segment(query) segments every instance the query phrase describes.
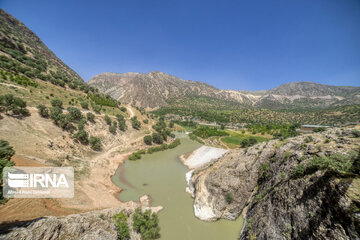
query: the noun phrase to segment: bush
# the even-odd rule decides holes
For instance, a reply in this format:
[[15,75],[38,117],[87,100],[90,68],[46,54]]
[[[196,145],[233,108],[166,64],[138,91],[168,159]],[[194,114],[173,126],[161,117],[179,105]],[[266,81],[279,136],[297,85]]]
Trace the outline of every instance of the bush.
[[75,107],[68,107],[67,111],[68,109],[69,119],[72,121],[78,121],[82,119],[82,114],[80,110]]
[[266,176],[267,178],[269,174],[270,164],[268,163],[262,163],[259,168],[258,177],[261,180],[266,178]]
[[130,230],[128,225],[127,224],[127,216],[125,213],[121,212],[112,216],[113,219],[118,233],[118,239],[121,240],[126,240],[130,239]]
[[91,143],[91,148],[96,151],[100,151],[101,149],[101,142],[100,138],[92,136],[91,136],[89,140],[90,145]]
[[119,109],[123,112],[126,112],[127,110],[127,108],[126,107],[122,107]]
[[78,130],[78,132],[74,135],[74,139],[75,138],[81,142],[81,143],[86,144],[89,142],[88,136],[89,137],[87,132],[85,130],[81,129],[82,130]]
[[133,221],[133,227],[135,231],[141,234],[141,236],[142,240],[149,240],[156,239],[160,238],[160,228],[158,224],[159,222],[158,217],[156,213],[152,213],[151,210],[147,210],[144,212],[142,212],[141,208],[137,208],[134,213],[132,217]]
[[40,116],[44,118],[48,118],[49,116],[49,112],[46,106],[41,104],[37,106],[38,111]]
[[97,105],[96,104],[92,105],[93,112],[94,110],[96,113],[100,113],[102,108],[100,105]]
[[304,176],[306,168],[305,167],[303,164],[299,164],[294,168],[296,169],[291,170],[291,178],[299,178]]
[[160,133],[156,133],[156,132],[152,134],[152,138],[154,143],[158,144],[162,144],[163,142],[163,138],[161,134]]
[[146,151],[144,150],[140,150],[136,152],[135,152],[130,155],[128,159],[131,160],[136,160],[141,159],[141,155],[146,153]]
[[121,120],[120,122],[119,120],[119,129],[124,132],[125,130],[126,132],[127,126],[125,120]]
[[148,119],[144,119],[143,122],[144,124],[148,124],[149,122],[149,120]]
[[176,139],[176,140],[168,145],[168,148],[171,149],[175,148],[176,147],[181,144],[181,143],[180,139]]
[[318,128],[314,128],[313,131],[314,132],[322,132],[326,130],[326,128],[324,127],[316,127]]
[[352,133],[353,136],[357,138],[359,138],[360,136],[360,131],[358,130],[353,130]]
[[257,141],[255,137],[252,136],[248,139],[243,139],[240,145],[241,145],[242,149],[243,148],[249,147],[257,143]]
[[92,122],[96,122],[95,121],[94,118],[95,120],[95,115],[93,113],[89,112],[88,112],[86,116],[88,121]]
[[112,122],[110,117],[107,115],[105,115],[104,118],[105,122],[109,125],[111,125]]
[[138,121],[136,116],[135,116],[130,119],[132,123],[132,127],[137,130],[139,130],[141,127],[141,123]]
[[57,99],[53,99],[52,101],[51,99],[51,104],[53,107],[57,107],[62,108],[63,106],[63,102],[61,100]]
[[[116,134],[117,125],[116,124],[112,124],[114,125],[109,126],[109,132],[113,134]],[[115,121],[114,123],[116,123]]]
[[55,121],[56,124],[57,122],[58,120],[59,122],[60,116],[62,113],[62,109],[60,107],[56,106],[54,108],[53,106],[50,110],[50,118]]
[[80,104],[83,109],[88,109],[88,102],[84,101],[81,101]]
[[228,204],[231,204],[233,201],[233,197],[231,193],[226,193],[225,195],[225,199]]
[[309,143],[314,141],[313,137],[311,136],[307,136],[304,140],[305,143]]
[[[11,147],[7,141],[0,139],[0,183],[2,183],[3,177],[3,168],[6,167],[10,167],[14,166],[14,162],[11,161],[11,157],[15,154],[15,152],[12,147]],[[5,198],[4,200],[3,197],[3,186],[4,185],[0,184],[0,204],[2,204],[6,202]]]
[[152,145],[152,142],[153,140],[151,135],[148,135],[144,136],[144,143],[147,145]]
[[15,97],[11,94],[7,94],[5,95],[0,95],[0,112],[5,111],[6,113],[11,112],[15,115],[20,115],[25,116],[29,115],[29,111],[26,108],[26,102],[20,98],[16,97]]

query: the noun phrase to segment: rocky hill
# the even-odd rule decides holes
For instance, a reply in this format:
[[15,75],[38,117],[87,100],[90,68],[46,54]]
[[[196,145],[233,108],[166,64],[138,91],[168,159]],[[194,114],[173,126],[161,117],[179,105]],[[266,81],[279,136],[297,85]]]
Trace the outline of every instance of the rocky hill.
[[23,74],[29,78],[35,78],[50,82],[57,85],[62,86],[68,85],[73,88],[88,88],[80,76],[73,70],[64,63],[42,42],[38,36],[29,29],[21,22],[0,8],[0,68],[4,70]]
[[360,233],[360,143],[360,130],[348,129],[331,129],[319,134],[311,134],[295,137],[284,141],[274,140],[245,149],[232,150],[216,162],[194,172],[190,182],[190,189],[193,189],[195,215],[201,219],[208,221],[213,221],[220,218],[234,219],[243,214],[246,221],[239,239],[360,239]]
[[105,73],[97,75],[90,79],[88,83],[92,86],[98,88],[101,92],[109,94],[117,100],[146,108],[155,108],[165,106],[184,98],[191,97],[205,97],[217,100],[226,101],[230,104],[236,103],[240,107],[258,107],[274,109],[289,108],[301,108],[318,107],[322,108],[331,106],[356,104],[360,103],[360,87],[341,87],[318,84],[310,82],[296,82],[285,84],[271,90],[255,92],[247,91],[221,90],[207,84],[200,82],[185,80],[160,72],[149,72],[148,74],[138,73]]

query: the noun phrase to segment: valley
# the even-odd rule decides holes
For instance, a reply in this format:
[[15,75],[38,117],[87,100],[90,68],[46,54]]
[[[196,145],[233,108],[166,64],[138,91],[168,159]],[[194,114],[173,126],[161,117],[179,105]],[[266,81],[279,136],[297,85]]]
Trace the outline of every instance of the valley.
[[50,167],[73,167],[75,178],[74,198],[19,198],[7,199],[2,196],[4,182],[1,175],[0,218],[0,239],[180,239],[360,239],[360,87],[327,85],[310,82],[292,82],[264,91],[222,90],[203,82],[186,80],[158,71],[146,73],[100,73],[86,82],[72,69],[63,62],[24,24],[0,8],[0,172],[5,167],[17,166]]

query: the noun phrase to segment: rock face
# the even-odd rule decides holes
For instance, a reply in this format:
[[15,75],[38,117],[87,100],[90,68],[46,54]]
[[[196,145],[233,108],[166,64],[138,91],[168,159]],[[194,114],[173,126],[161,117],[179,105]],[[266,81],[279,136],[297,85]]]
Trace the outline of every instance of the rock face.
[[158,207],[150,208],[150,198],[145,195],[140,199],[141,203],[128,202],[126,205],[120,207],[82,213],[59,217],[54,217],[52,216],[35,219],[31,221],[21,222],[10,224],[3,224],[0,228],[0,240],[20,240],[18,239],[26,240],[43,239],[41,240],[60,239],[103,240],[114,240],[118,239],[118,233],[115,225],[112,219],[112,216],[120,212],[124,212],[128,217],[128,225],[130,229],[130,235],[132,240],[141,240],[141,235],[132,230],[132,215],[136,207],[142,207],[143,210],[150,209],[154,212],[160,211],[163,207]]
[[360,160],[359,155],[360,139],[353,136],[351,130],[329,129],[324,133],[300,136],[283,141],[275,140],[259,144],[244,150],[238,149],[230,152],[213,164],[199,170],[195,170],[190,182],[194,189],[194,206],[195,214],[201,219],[211,221],[221,218],[234,219],[242,213],[245,217],[245,222],[240,239],[360,239]]
[[88,83],[92,86],[97,88],[102,92],[110,95],[114,98],[123,102],[136,105],[140,107],[151,109],[168,105],[177,104],[181,104],[181,99],[192,98],[196,98],[204,100],[216,105],[219,101],[223,101],[221,104],[233,105],[245,107],[258,107],[274,109],[283,108],[315,107],[320,108],[336,105],[348,105],[360,103],[360,87],[342,87],[325,85],[308,82],[295,82],[282,85],[276,88],[265,91],[252,92],[248,91],[222,90],[216,88],[210,85],[196,81],[184,80],[177,77],[160,72],[150,72],[147,74],[130,72],[128,73],[102,73],[91,78]]

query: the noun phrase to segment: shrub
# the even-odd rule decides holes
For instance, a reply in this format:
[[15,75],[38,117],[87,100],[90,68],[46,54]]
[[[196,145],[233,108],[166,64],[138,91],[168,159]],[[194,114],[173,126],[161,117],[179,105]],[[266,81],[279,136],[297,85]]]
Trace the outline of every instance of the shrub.
[[152,139],[154,143],[158,144],[162,144],[163,142],[163,138],[161,134],[160,133],[156,133],[156,132],[152,134]]
[[259,172],[258,173],[259,179],[266,179],[264,178],[268,177],[269,173],[270,165],[269,163],[262,163],[259,168]]
[[144,124],[148,124],[149,122],[149,120],[148,119],[144,119],[143,122]]
[[130,239],[130,230],[128,225],[127,224],[127,216],[125,213],[121,212],[112,216],[113,219],[118,233],[118,239],[121,240],[126,240]]
[[123,112],[126,112],[127,110],[127,108],[126,107],[122,107],[119,109]]
[[104,118],[105,122],[109,125],[111,125],[112,122],[110,117],[107,115],[105,115]]
[[314,132],[322,132],[326,130],[326,128],[324,127],[316,127],[318,128],[314,128],[313,131]]
[[41,104],[37,106],[38,111],[40,116],[44,118],[48,118],[49,116],[49,112],[46,106]]
[[101,149],[101,142],[100,138],[92,136],[91,136],[89,140],[90,145],[91,143],[91,148],[96,151],[100,151]]
[[84,101],[81,101],[80,104],[83,109],[88,109],[88,102]]
[[93,111],[97,112],[95,113],[100,113],[102,108],[100,105],[93,104],[92,107]]
[[225,199],[228,204],[231,204],[233,201],[234,200],[232,194],[230,193],[226,193],[225,195]]
[[305,167],[303,164],[298,164],[295,168],[291,170],[291,175],[290,173],[291,178],[299,178],[304,176],[306,168]]
[[[114,125],[109,126],[109,132],[113,134],[116,134],[117,125],[113,124]],[[114,123],[116,123],[115,121]]]
[[168,145],[168,148],[171,149],[175,148],[176,147],[181,144],[181,143],[180,139],[176,139],[176,140]]
[[311,136],[307,136],[304,140],[305,143],[309,143],[314,141],[313,137]]
[[149,240],[156,239],[160,238],[160,228],[158,224],[159,222],[158,217],[156,213],[152,213],[151,210],[147,210],[144,212],[142,212],[141,208],[137,208],[134,213],[132,217],[133,221],[133,227],[136,232],[140,233],[143,240]]
[[130,119],[132,123],[132,127],[137,130],[139,130],[141,127],[141,123],[138,121],[136,116],[135,116]]
[[119,120],[119,129],[124,132],[125,130],[126,132],[127,126],[125,120],[121,120],[120,122]]
[[353,130],[352,133],[353,136],[357,138],[359,138],[360,136],[360,131],[358,130]]
[[52,101],[51,99],[51,104],[53,107],[57,107],[62,108],[63,106],[63,102],[61,100],[57,99],[53,99]]
[[81,142],[81,143],[86,144],[89,142],[88,136],[89,137],[87,132],[85,130],[81,129],[74,135],[74,139],[75,138]]
[[144,137],[144,143],[148,145],[151,145],[153,140],[151,135],[147,135],[145,136]]
[[141,155],[146,153],[146,151],[144,150],[140,150],[138,151],[133,153],[127,158],[130,160],[136,160],[141,159]]
[[[0,139],[0,181],[2,184],[3,176],[3,168],[6,167],[10,167],[14,166],[14,162],[10,161],[12,156],[16,153],[15,152],[12,147],[11,147],[7,141]],[[3,186],[4,185],[0,184],[0,204],[2,204],[6,202],[5,198],[4,200],[3,197]]]
[[15,97],[11,94],[7,94],[5,95],[0,95],[0,112],[5,111],[6,113],[11,112],[15,115],[20,115],[25,116],[29,115],[29,111],[26,108],[26,102],[20,98],[16,97]]
[[53,106],[50,110],[50,118],[55,121],[55,124],[60,118],[61,113],[62,115],[62,109],[60,107],[56,106],[54,108]]
[[95,115],[93,113],[89,112],[88,112],[86,116],[88,121],[92,122],[96,122],[95,121],[94,118],[95,120]]
[[68,109],[69,119],[72,121],[78,121],[82,119],[82,114],[80,110],[75,107],[68,107],[67,111]]

